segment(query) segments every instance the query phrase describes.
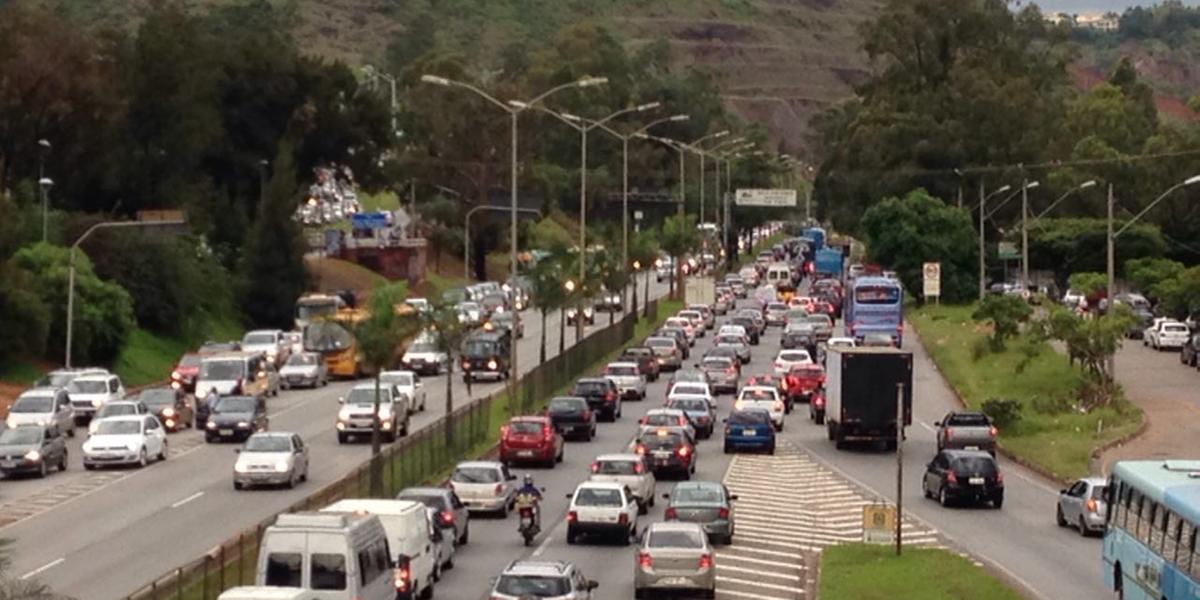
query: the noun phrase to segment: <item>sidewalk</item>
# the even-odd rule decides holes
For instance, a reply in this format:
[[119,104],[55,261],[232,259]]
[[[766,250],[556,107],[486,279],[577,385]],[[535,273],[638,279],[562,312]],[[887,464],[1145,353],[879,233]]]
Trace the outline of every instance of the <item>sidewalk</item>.
[[1144,411],[1147,425],[1143,434],[1123,445],[1114,447],[1104,451],[1092,470],[1107,473],[1112,463],[1118,460],[1178,457],[1194,457],[1196,440],[1200,439],[1200,373],[1179,363],[1178,353],[1160,352],[1144,347],[1136,340],[1126,340],[1116,359],[1116,379],[1125,391],[1126,398]]

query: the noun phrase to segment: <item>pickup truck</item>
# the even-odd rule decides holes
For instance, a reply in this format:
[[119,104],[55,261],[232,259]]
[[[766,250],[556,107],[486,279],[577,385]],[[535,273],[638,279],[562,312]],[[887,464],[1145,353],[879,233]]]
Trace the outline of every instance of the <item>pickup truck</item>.
[[998,432],[987,415],[981,412],[965,411],[961,412],[950,412],[940,421],[935,423],[938,450],[951,449],[979,450],[988,452],[994,456],[996,452],[996,441]]
[[1190,337],[1190,331],[1186,325],[1177,321],[1169,320],[1161,320],[1156,322],[1143,333],[1143,345],[1159,350],[1168,349],[1181,349]]
[[615,384],[622,399],[633,400],[641,400],[645,398],[646,392],[646,377],[641,374],[641,369],[637,362],[629,362],[624,361],[609,363],[605,369],[604,376]]

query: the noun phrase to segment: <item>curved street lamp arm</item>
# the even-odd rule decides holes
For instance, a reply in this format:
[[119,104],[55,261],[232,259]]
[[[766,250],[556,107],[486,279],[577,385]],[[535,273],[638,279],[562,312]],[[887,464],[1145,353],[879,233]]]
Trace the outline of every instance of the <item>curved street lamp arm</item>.
[[1163,193],[1128,221],[1119,229],[1113,233],[1113,237],[1115,238],[1132,226],[1142,217],[1168,196],[1179,189],[1196,183],[1200,183],[1200,176],[1196,176],[1188,179],[1173,186]]

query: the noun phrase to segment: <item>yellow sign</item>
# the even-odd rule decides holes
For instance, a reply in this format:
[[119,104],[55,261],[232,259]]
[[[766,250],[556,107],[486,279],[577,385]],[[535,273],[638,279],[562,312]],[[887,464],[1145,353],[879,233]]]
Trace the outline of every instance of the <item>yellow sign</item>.
[[896,513],[895,506],[886,504],[871,504],[863,507],[863,543],[886,544],[894,543],[894,537],[896,522]]

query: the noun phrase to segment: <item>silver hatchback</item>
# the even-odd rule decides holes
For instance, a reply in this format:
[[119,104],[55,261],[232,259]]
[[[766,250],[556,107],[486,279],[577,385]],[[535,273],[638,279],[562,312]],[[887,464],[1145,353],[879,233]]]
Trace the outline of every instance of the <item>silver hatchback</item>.
[[634,560],[634,575],[635,599],[659,597],[660,590],[699,591],[707,598],[714,598],[716,577],[713,549],[701,527],[694,523],[672,522],[652,523],[644,532]]
[[1093,533],[1103,533],[1106,526],[1107,505],[1106,501],[1107,481],[1103,478],[1091,477],[1078,480],[1069,487],[1060,491],[1057,502],[1056,521],[1060,527],[1075,527],[1083,537]]

